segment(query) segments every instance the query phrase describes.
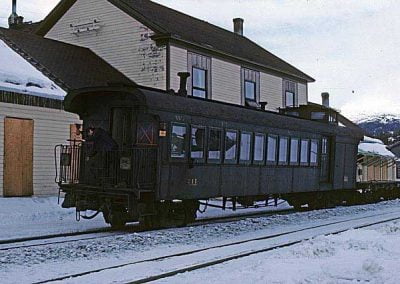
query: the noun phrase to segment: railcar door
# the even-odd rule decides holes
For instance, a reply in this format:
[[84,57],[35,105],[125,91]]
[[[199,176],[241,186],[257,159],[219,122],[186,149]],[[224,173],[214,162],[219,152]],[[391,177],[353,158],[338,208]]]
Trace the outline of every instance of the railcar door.
[[113,108],[112,110],[111,131],[113,139],[117,142],[120,150],[124,150],[128,148],[131,148],[133,144],[135,131],[134,130],[134,125],[133,121],[134,119],[132,113],[132,108],[124,107],[120,107],[118,108]]
[[135,163],[134,165],[136,174],[134,178],[136,185],[140,188],[153,188],[156,182],[157,164],[158,132],[158,127],[159,123],[157,118],[152,115],[141,114],[136,117],[136,136],[135,159]]
[[321,140],[321,167],[320,178],[320,182],[329,182],[330,176],[330,147],[330,142],[329,138],[325,137],[324,136]]

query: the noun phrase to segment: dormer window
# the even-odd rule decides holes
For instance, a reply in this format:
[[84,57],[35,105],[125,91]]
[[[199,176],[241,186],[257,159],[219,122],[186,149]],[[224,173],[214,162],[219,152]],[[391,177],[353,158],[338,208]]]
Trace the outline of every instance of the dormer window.
[[292,81],[286,80],[284,80],[283,83],[283,103],[284,107],[297,107],[298,105],[297,85],[297,83]]
[[254,82],[249,81],[245,81],[245,99],[248,100],[256,101],[256,83]]
[[211,99],[211,58],[206,56],[190,52],[188,52],[188,70],[191,74],[191,78],[188,82],[188,94],[194,97],[206,99]]
[[241,75],[242,97],[242,104],[248,106],[259,108],[260,94],[260,73],[257,71],[245,68],[241,68]]
[[197,97],[203,98],[207,98],[207,74],[206,70],[195,67],[192,67],[192,96]]

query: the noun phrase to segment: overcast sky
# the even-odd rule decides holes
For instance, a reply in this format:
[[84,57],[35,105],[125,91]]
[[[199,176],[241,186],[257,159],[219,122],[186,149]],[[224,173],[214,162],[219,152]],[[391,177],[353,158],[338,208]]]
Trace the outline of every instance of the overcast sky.
[[[400,4],[394,0],[294,0],[290,1],[274,0],[157,0],[157,2],[220,26],[232,31],[232,20],[235,16],[244,18],[244,32],[246,36],[316,79],[315,83],[309,84],[309,100],[320,103],[320,92],[327,91],[331,94],[331,106],[341,109],[344,114],[351,116],[360,113],[391,112],[400,114],[400,56],[399,52],[400,42]],[[41,19],[54,7],[58,0],[18,0],[18,14],[23,15],[27,21],[31,20],[36,21]],[[0,26],[6,26],[11,9],[11,0],[0,0]]]

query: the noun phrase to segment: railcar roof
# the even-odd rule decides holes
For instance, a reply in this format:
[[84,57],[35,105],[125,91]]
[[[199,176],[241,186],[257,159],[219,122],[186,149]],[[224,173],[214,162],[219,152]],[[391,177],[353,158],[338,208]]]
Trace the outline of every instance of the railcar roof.
[[126,104],[132,103],[132,105],[139,104],[144,105],[150,110],[173,113],[175,114],[199,116],[211,119],[230,121],[240,123],[272,127],[278,129],[285,129],[295,131],[302,131],[328,135],[339,135],[351,137],[354,139],[362,140],[363,135],[349,128],[327,123],[319,122],[269,111],[253,109],[243,106],[198,98],[181,96],[156,89],[141,86],[133,87],[116,86],[106,89],[88,89],[78,90],[67,95],[65,102],[65,107],[67,111],[78,112],[83,110],[80,98],[88,96],[93,96],[96,100],[99,95],[113,96],[122,97],[126,100]]

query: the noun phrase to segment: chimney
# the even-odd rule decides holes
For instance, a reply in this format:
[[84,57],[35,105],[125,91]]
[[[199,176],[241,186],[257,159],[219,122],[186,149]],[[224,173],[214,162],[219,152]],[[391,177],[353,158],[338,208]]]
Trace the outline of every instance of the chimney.
[[327,92],[323,92],[322,94],[321,92],[322,101],[322,105],[328,108],[329,108],[329,93]]
[[10,28],[12,28],[23,23],[23,17],[17,15],[16,10],[17,0],[12,0],[12,12],[8,19],[8,23]]
[[178,95],[183,96],[187,96],[187,90],[186,88],[187,84],[187,80],[189,76],[190,78],[190,73],[188,72],[179,72],[178,75],[180,78],[180,89],[178,91]]
[[235,18],[233,19],[234,27],[234,33],[239,35],[242,36],[243,36],[243,24],[244,20],[241,18]]

